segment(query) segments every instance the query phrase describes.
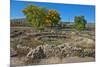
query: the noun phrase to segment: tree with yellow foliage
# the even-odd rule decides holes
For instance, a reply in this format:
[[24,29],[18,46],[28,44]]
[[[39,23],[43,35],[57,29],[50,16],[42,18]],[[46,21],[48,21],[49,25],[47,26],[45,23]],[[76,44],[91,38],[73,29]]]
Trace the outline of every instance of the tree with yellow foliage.
[[59,23],[60,19],[61,19],[59,13],[55,10],[48,10],[47,13],[46,20],[46,24],[47,22],[48,26],[53,26]]
[[55,10],[51,10],[41,7],[39,7],[34,5],[30,5],[26,7],[23,11],[23,12],[26,17],[26,18],[31,26],[37,28],[39,28],[47,26],[53,26],[59,23],[60,19],[60,17],[59,13]]

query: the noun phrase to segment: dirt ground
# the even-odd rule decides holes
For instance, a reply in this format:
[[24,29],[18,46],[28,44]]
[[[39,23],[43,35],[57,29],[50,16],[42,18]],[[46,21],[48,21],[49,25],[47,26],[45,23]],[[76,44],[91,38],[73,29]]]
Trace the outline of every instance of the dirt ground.
[[[51,64],[57,64],[70,63],[75,63],[88,62],[94,62],[95,60],[95,58],[89,57],[79,58],[81,57],[67,57],[62,59],[55,57],[50,57],[52,58],[44,59],[39,60],[37,64],[31,64],[34,65],[38,65]],[[11,63],[12,67],[13,65],[20,66],[24,66],[25,64],[23,58],[20,58],[15,57],[11,58]],[[31,65],[30,63],[29,65]]]
[[[47,34],[48,32],[45,34],[46,33],[35,35],[37,34],[33,34],[31,35],[30,32],[20,31],[14,31],[13,33],[12,31],[11,42],[11,66],[13,67],[17,66],[34,65],[55,64],[72,63],[89,62],[94,62],[95,60],[95,35],[94,31],[84,32],[67,32],[59,34],[60,33],[56,33],[56,36],[60,38],[54,38],[55,33],[51,33]],[[47,35],[51,36],[53,38],[48,38]],[[64,37],[59,36],[62,35],[63,35],[64,33]],[[43,37],[39,39],[38,38],[38,37]],[[41,49],[43,51],[40,51],[40,47]],[[25,62],[28,60],[28,63]],[[44,59],[44,55],[46,56]],[[50,39],[52,40],[47,40]],[[40,45],[43,44],[42,46]],[[28,35],[29,33],[30,35]],[[66,39],[65,37],[66,35]],[[36,38],[37,36],[37,40]],[[55,41],[52,41],[53,40]],[[19,56],[21,57],[18,57]]]

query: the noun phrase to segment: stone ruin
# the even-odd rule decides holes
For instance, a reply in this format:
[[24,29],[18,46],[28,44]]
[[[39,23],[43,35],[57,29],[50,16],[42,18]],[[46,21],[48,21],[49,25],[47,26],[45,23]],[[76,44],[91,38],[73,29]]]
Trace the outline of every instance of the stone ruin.
[[61,58],[68,57],[77,56],[82,57],[87,56],[94,57],[95,55],[95,51],[87,49],[88,50],[84,49],[78,47],[72,46],[67,43],[64,44],[56,46],[52,45],[42,45],[38,46],[34,49],[32,49],[27,53],[26,57],[29,58],[36,59],[40,59],[52,57],[57,57]]

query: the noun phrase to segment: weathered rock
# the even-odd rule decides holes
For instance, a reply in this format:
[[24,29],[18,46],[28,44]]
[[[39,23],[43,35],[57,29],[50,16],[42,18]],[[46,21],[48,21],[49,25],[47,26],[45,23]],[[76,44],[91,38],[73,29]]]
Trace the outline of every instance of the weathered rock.
[[43,47],[41,46],[37,46],[36,49],[31,49],[27,55],[27,57],[30,57],[34,59],[40,59],[45,58],[45,53],[44,55]]
[[19,56],[23,56],[27,55],[27,54],[31,48],[26,46],[21,46],[19,43],[17,46],[17,50],[16,50]]
[[84,50],[80,47],[78,47],[72,43],[66,43],[56,46],[45,44],[47,45],[40,45],[33,49],[31,47],[30,51],[27,52],[27,49],[29,49],[29,47],[18,45],[17,46],[18,49],[21,49],[21,53],[23,53],[24,51],[22,50],[25,50],[25,53],[26,53],[28,58],[39,59],[53,57],[57,57],[62,58],[67,57],[71,56],[69,57],[74,56],[90,56],[90,55],[94,56],[94,52],[92,51],[91,53],[91,50]]
[[55,55],[55,46],[51,45],[45,45],[43,46],[44,48],[44,52],[46,56],[46,58],[50,57]]
[[18,55],[16,51],[12,48],[10,50],[10,56],[13,57],[17,56]]

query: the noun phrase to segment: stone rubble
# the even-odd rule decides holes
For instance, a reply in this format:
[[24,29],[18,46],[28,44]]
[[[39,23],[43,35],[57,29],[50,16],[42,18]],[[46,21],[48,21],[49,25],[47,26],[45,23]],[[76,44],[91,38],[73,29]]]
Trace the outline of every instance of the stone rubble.
[[27,55],[26,57],[31,58],[29,57],[36,59],[40,59],[52,57],[57,57],[62,58],[67,57],[71,56],[69,57],[74,56],[81,56],[79,57],[88,56],[92,56],[93,55],[94,56],[95,55],[93,50],[92,52],[90,48],[90,50],[88,49],[86,50],[85,48],[83,51],[83,49],[79,47],[75,47],[71,46],[67,43],[64,44],[56,46],[50,45],[42,45],[38,46],[34,49],[31,49]]

